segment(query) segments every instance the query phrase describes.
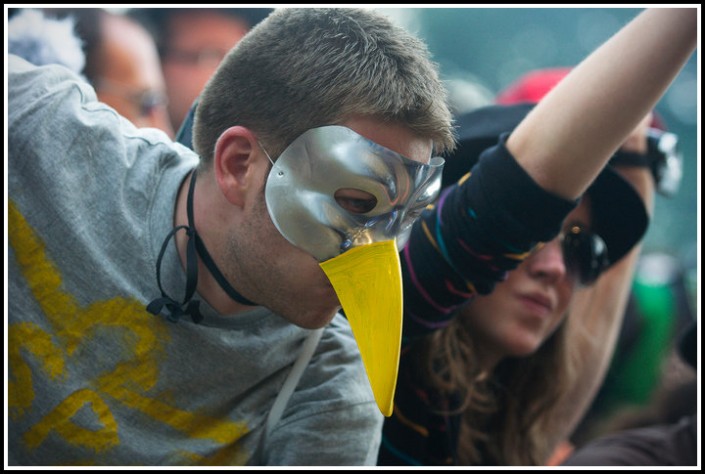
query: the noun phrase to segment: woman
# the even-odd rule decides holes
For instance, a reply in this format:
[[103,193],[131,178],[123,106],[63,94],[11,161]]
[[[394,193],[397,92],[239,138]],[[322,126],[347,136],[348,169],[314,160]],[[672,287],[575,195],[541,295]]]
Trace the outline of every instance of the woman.
[[[605,240],[612,270],[620,269],[614,291],[600,310],[620,314],[629,284],[635,249],[648,221],[645,203],[631,187],[632,213],[625,196],[597,191],[617,174],[604,165],[631,132],[643,133],[644,118],[670,81],[667,73],[693,45],[693,11],[657,9],[644,13],[579,65],[523,119],[469,121],[480,138],[494,124],[492,139],[477,148],[482,151],[500,138],[500,147],[484,153],[468,178],[441,194],[435,208],[425,213],[415,225],[402,257],[405,295],[404,342],[393,417],[386,419],[378,464],[490,464],[543,465],[567,429],[556,425],[556,413],[580,413],[582,400],[569,400],[559,407],[562,392],[580,382],[571,370],[572,356],[584,348],[566,350],[563,320],[579,281],[589,283],[605,266],[579,265],[590,278],[576,278],[572,257],[559,258],[557,232],[572,228],[565,206],[588,190],[587,196],[571,216]],[[584,179],[586,167],[599,163],[593,184]],[[550,280],[535,270],[548,262],[554,266]],[[547,243],[521,264],[536,241]],[[505,271],[519,266],[518,272],[499,284]],[[660,84],[642,80],[658,70]],[[642,213],[642,226],[630,224],[629,219]],[[456,155],[448,160],[446,174],[458,160]],[[656,48],[660,54],[647,56],[641,52]],[[457,307],[469,300],[469,304],[456,314]],[[467,170],[472,166],[466,161],[459,165]],[[514,303],[508,314],[501,308]],[[575,420],[565,417],[568,429]]]
[[[555,251],[559,229],[567,229],[565,206],[617,174],[604,166],[632,132],[638,130],[696,44],[697,12],[692,9],[651,9],[644,12],[580,63],[518,123],[501,123],[494,136],[500,135],[499,146],[484,152],[468,177],[440,195],[434,209],[424,213],[414,227],[402,257],[405,296],[404,343],[393,416],[385,421],[378,464],[544,464],[562,434],[555,424],[557,408],[551,407],[563,389],[571,386],[570,359],[562,347],[562,329],[551,331],[562,319],[570,303],[558,304],[559,278],[551,282],[555,301],[530,288],[528,299],[520,295],[515,314],[494,313],[496,327],[500,318],[526,322],[517,329],[530,344],[519,345],[506,334],[484,343],[478,333],[490,329],[478,322],[483,305],[499,304],[493,299],[476,307],[473,301],[459,315],[455,311],[464,301],[483,299],[496,287],[507,285],[507,291],[525,291],[513,277],[500,284],[505,271],[524,265],[518,272],[528,272],[544,256],[539,253]],[[613,211],[627,201],[602,192],[589,192],[591,230],[601,236],[607,244],[610,264],[616,269],[629,262],[644,229],[625,224],[635,213]],[[548,242],[523,265],[524,254],[538,242]],[[489,120],[474,120],[476,132],[500,123]],[[568,301],[577,281],[566,270],[562,278],[568,280]],[[544,314],[540,324],[526,314],[527,307]],[[644,214],[644,203],[633,189],[631,194]],[[440,330],[429,339],[413,339]],[[445,172],[458,160],[452,156]],[[527,277],[526,286],[539,283]],[[522,361],[515,355],[532,355]],[[472,332],[468,331],[468,319],[473,323]],[[564,258],[563,267],[573,259]],[[465,333],[454,337],[453,331]]]
[[[413,400],[420,392],[401,389],[405,383],[411,383],[428,396],[423,411],[429,410],[426,425],[432,433],[434,424],[440,439],[427,442],[435,447],[427,449],[424,464],[457,464],[466,465],[489,464],[530,465],[542,464],[552,448],[544,445],[539,426],[542,418],[573,380],[567,359],[564,321],[575,290],[581,283],[579,270],[571,267],[562,249],[580,232],[582,238],[600,243],[599,236],[590,232],[591,220],[588,201],[584,200],[567,218],[561,235],[534,252],[489,295],[479,296],[460,310],[449,326],[412,345],[404,355],[397,394],[397,415],[409,411],[420,399]],[[384,445],[395,443],[385,435]],[[457,441],[457,453],[452,451]]]
[[[552,425],[555,408],[563,393],[575,384],[576,376],[566,343],[575,339],[564,323],[577,289],[590,287],[602,273],[629,253],[643,235],[648,223],[648,214],[641,195],[609,166],[604,169],[575,208],[565,217],[560,234],[534,250],[491,291],[467,297],[470,301],[455,312],[448,325],[423,337],[409,338],[402,352],[394,413],[385,423],[378,464],[441,464],[540,465],[545,463],[560,436],[546,436],[560,430]],[[525,117],[531,105],[485,107],[460,118],[461,139],[457,152],[450,160],[444,179],[448,184],[455,181],[463,170],[473,167],[481,150],[506,130],[510,130]],[[408,303],[405,335],[422,335],[439,323],[441,315],[429,310],[437,303],[423,297],[420,289],[405,281]],[[421,269],[419,251],[423,247],[412,237],[410,255],[405,267],[406,273],[414,273],[414,263]],[[645,137],[644,121],[633,133],[627,147]],[[438,200],[445,206],[453,187],[447,187]],[[527,199],[533,193],[522,187],[521,198]],[[420,307],[424,309],[424,318],[418,316]],[[462,187],[467,178],[459,180]],[[620,272],[619,281],[626,279]]]

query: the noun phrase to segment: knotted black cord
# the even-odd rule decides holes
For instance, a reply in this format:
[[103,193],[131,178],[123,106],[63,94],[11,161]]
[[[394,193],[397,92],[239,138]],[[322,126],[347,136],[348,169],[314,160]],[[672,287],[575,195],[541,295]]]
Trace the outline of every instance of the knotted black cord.
[[[196,170],[193,170],[187,198],[187,212],[188,226],[181,225],[176,227],[167,235],[158,255],[156,273],[158,285],[162,296],[150,302],[146,309],[154,315],[160,314],[165,307],[168,311],[166,317],[173,322],[177,322],[182,315],[189,314],[195,323],[199,323],[203,318],[199,309],[200,301],[191,301],[197,287],[198,275],[198,268],[197,253],[201,258],[205,265],[222,289],[234,300],[242,304],[256,306],[256,304],[245,298],[230,285],[213,260],[195,229],[193,215],[193,199],[196,177]],[[186,257],[186,283],[185,296],[183,302],[179,303],[174,299],[166,294],[161,284],[161,263],[168,244],[173,236],[182,228],[186,231],[188,239]]]
[[[207,268],[223,290],[227,293],[230,298],[242,304],[253,306],[257,306],[257,304],[252,302],[244,297],[236,290],[231,286],[225,277],[220,271],[204,245],[193,224],[193,206],[190,190],[189,195],[189,199],[187,203],[187,214],[189,226],[194,230],[196,249],[200,257]],[[194,169],[192,179],[191,186],[193,186],[196,180],[196,171]]]

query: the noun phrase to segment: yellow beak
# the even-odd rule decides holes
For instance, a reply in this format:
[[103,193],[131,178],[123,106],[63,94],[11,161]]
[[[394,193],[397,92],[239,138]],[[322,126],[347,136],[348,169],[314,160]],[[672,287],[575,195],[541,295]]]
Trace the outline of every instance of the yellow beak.
[[395,240],[390,240],[353,248],[335,257],[320,264],[333,286],[339,299],[357,342],[374,396],[380,410],[384,416],[391,416],[398,372],[402,326],[402,290],[400,262]]

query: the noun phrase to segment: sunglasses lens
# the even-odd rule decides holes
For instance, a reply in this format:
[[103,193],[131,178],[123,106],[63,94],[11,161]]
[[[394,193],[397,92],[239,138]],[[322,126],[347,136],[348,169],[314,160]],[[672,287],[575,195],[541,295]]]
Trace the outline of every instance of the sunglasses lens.
[[594,282],[609,263],[607,255],[607,248],[603,239],[596,234],[588,232],[577,226],[573,226],[565,235],[562,242],[564,259],[569,272],[577,277],[577,278],[582,285],[588,285]]

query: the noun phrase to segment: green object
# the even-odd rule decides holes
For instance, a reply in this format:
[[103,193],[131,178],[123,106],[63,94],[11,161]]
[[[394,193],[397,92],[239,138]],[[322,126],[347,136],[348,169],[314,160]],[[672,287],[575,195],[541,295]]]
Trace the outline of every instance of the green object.
[[615,409],[623,405],[644,405],[649,402],[652,394],[658,385],[661,375],[662,364],[668,352],[673,336],[674,324],[677,308],[672,288],[665,282],[651,282],[637,278],[634,282],[632,290],[635,298],[636,308],[639,319],[639,333],[632,347],[627,350],[618,346],[605,381],[604,400],[607,409]]

